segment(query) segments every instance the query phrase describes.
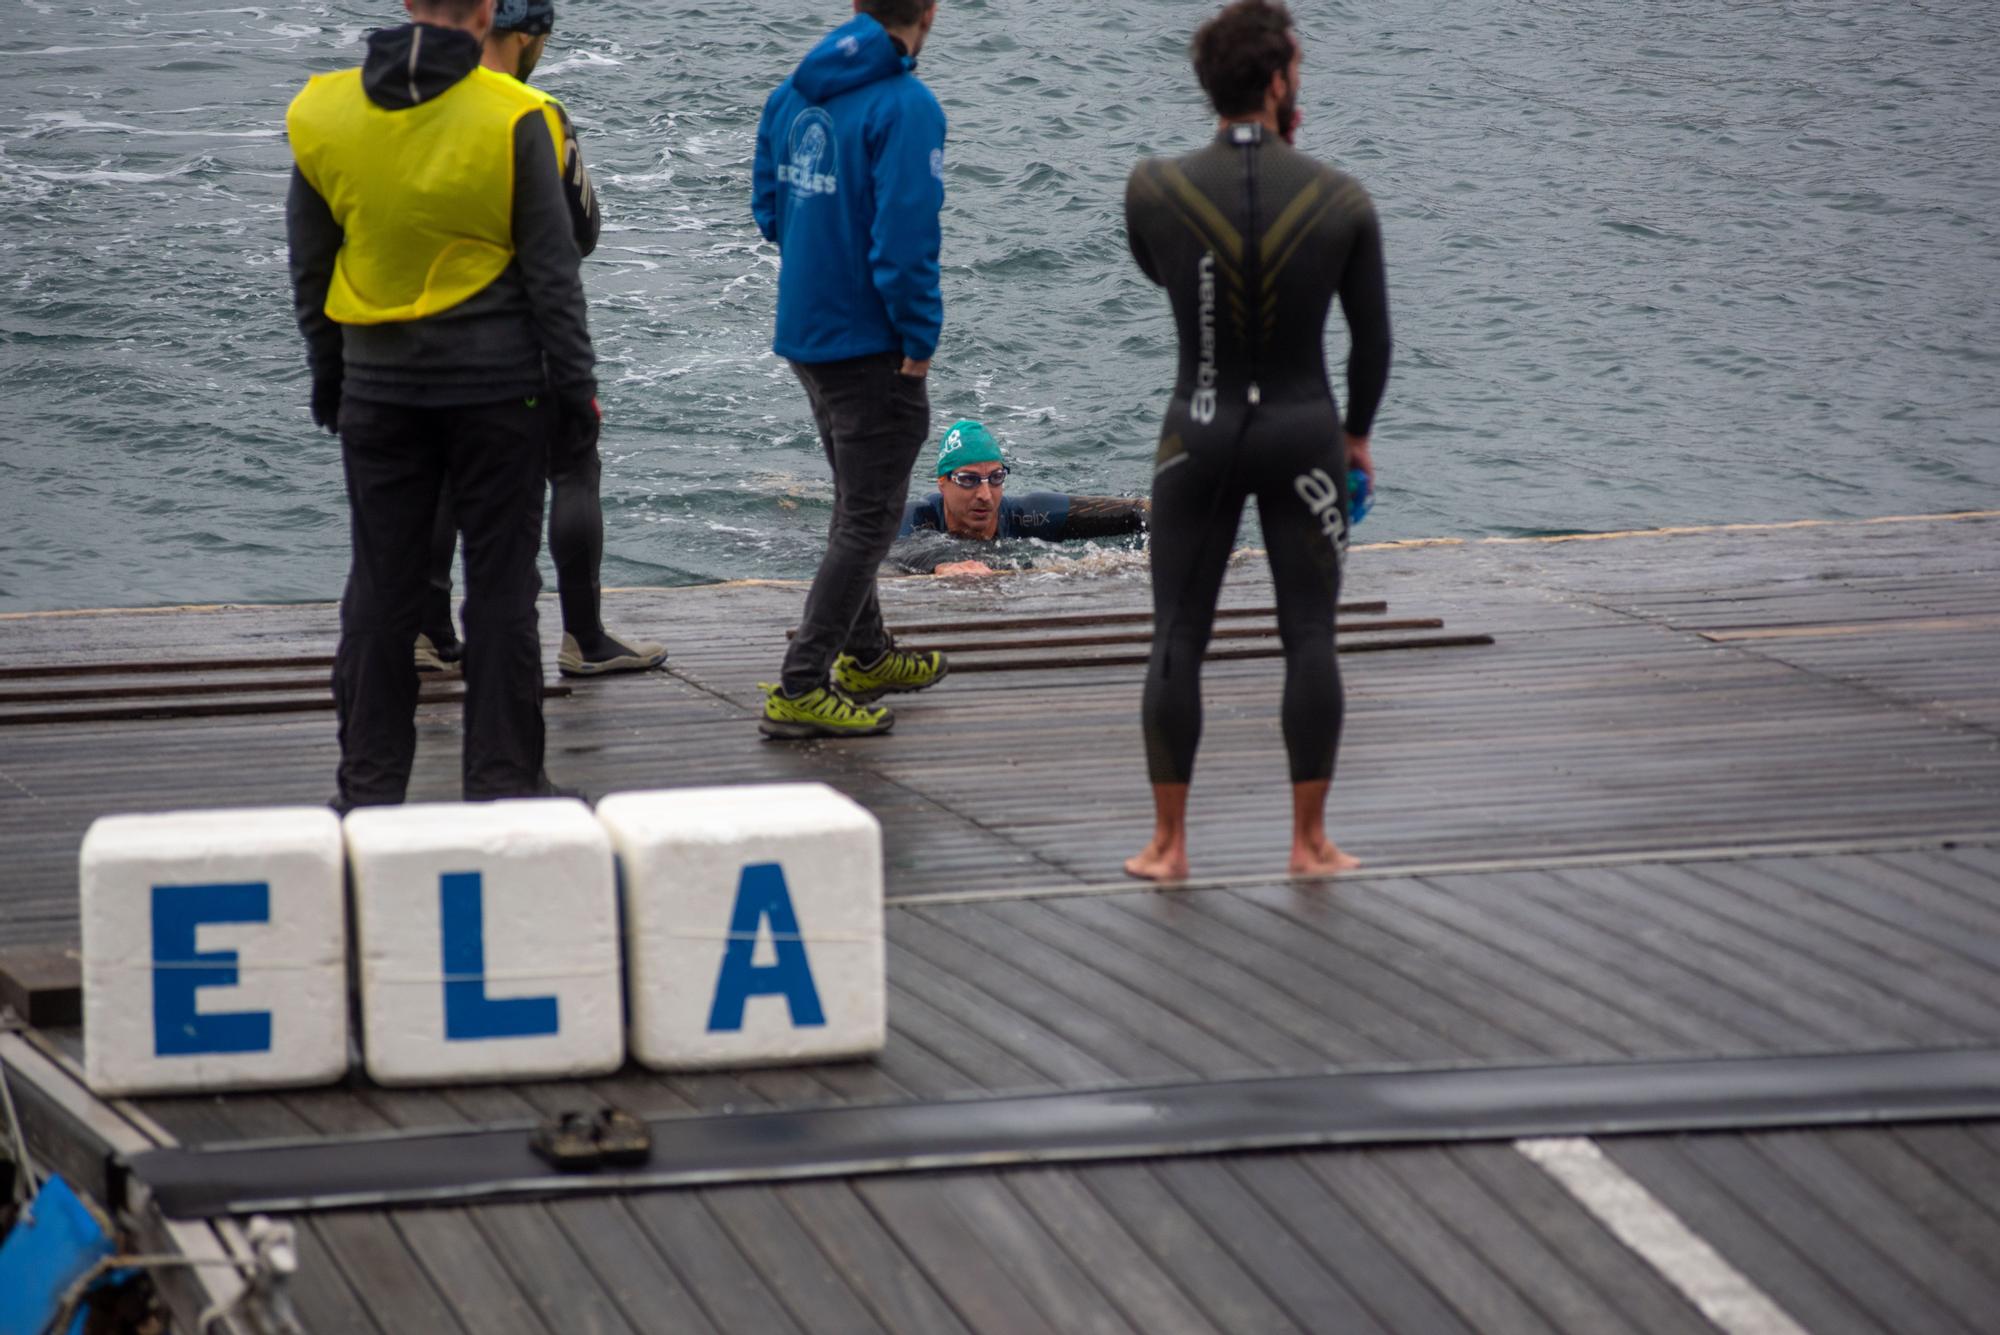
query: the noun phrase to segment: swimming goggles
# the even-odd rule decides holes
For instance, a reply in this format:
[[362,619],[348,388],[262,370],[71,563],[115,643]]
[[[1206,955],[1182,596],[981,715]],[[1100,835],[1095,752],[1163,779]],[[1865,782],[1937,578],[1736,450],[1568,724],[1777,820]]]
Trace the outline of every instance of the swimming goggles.
[[983,483],[989,483],[996,489],[1002,488],[1010,471],[1004,464],[989,474],[976,473],[969,470],[961,470],[945,475],[948,480],[961,489],[969,491],[975,490]]

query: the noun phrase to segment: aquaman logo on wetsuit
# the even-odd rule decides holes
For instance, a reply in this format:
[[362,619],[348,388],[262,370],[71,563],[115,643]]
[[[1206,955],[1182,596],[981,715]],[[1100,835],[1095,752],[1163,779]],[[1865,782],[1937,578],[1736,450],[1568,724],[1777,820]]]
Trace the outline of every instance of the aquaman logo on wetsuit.
[[1349,524],[1342,505],[1338,485],[1324,469],[1314,469],[1295,478],[1294,488],[1320,523],[1322,531],[1340,558],[1344,560],[1349,540]]
[[1196,421],[1205,425],[1213,422],[1217,411],[1216,388],[1217,379],[1216,354],[1214,252],[1203,254],[1199,269],[1199,306],[1200,358],[1197,370],[1196,388],[1190,403],[1190,410]]

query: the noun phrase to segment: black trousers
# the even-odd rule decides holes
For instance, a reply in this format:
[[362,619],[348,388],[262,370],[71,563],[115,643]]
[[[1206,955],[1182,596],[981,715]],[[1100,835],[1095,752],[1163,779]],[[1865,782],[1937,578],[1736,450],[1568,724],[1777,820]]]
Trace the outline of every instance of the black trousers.
[[1141,707],[1151,783],[1189,783],[1204,721],[1199,677],[1246,497],[1255,495],[1276,598],[1285,665],[1281,720],[1293,784],[1332,779],[1344,718],[1344,692],[1335,651],[1334,629],[1347,536],[1346,462],[1337,419],[1325,408],[1265,404],[1262,422],[1232,444],[1191,449],[1162,463],[1153,481],[1150,559],[1155,609],[1155,635]]
[[826,552],[812,584],[798,633],[789,646],[782,672],[782,688],[793,695],[827,684],[834,658],[843,651],[870,662],[891,645],[876,593],[877,574],[901,524],[913,468],[930,431],[927,381],[900,374],[901,354],[881,353],[834,363],[792,365],[806,392],[835,483],[835,499]]
[[[600,570],[604,547],[604,524],[600,498],[601,458],[594,444],[586,457],[549,477],[548,545],[555,567],[559,602],[564,630],[588,650],[602,637]],[[451,610],[452,566],[459,536],[455,511],[448,488],[440,500],[432,533],[426,599],[419,629],[440,644],[455,640]]]
[[342,633],[333,676],[342,752],[338,781],[343,799],[356,806],[402,802],[414,757],[418,678],[410,652],[424,604],[429,541],[440,497],[448,485],[457,527],[465,536],[467,569],[463,792],[467,801],[533,795],[545,786],[541,664],[536,605],[543,493],[556,413],[552,399],[426,410],[349,399],[341,405],[340,430],[351,514],[352,562],[341,613]]

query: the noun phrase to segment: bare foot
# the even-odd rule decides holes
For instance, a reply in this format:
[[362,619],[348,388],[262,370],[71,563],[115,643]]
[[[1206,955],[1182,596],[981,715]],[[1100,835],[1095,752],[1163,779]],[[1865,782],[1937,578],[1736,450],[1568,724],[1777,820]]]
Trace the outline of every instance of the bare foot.
[[1163,846],[1157,839],[1139,854],[1126,860],[1123,865],[1127,875],[1139,879],[1157,882],[1174,882],[1187,880],[1188,860],[1184,846]]
[[1355,870],[1362,865],[1359,859],[1343,852],[1330,840],[1322,837],[1310,844],[1295,843],[1292,851],[1289,870],[1291,875],[1305,877],[1321,877],[1335,875]]

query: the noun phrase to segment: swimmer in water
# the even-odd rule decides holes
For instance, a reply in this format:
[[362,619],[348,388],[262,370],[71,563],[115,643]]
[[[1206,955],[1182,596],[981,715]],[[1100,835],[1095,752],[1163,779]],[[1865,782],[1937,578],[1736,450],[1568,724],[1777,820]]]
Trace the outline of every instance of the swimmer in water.
[[[941,438],[935,471],[940,490],[908,502],[898,537],[901,542],[926,533],[972,542],[1029,538],[1055,542],[1137,534],[1145,531],[1150,505],[1142,499],[1035,492],[1009,494],[1004,490],[1011,475],[999,443],[982,423],[964,418],[951,426]],[[998,572],[978,559],[939,562],[928,549],[918,549],[914,565],[939,575],[990,575]],[[906,554],[905,569],[913,563]]]
[[[1145,160],[1130,175],[1126,203],[1129,245],[1143,273],[1167,289],[1179,334],[1179,372],[1155,459],[1151,551],[1156,627],[1142,710],[1157,825],[1150,845],[1124,865],[1132,877],[1169,882],[1188,876],[1185,809],[1202,723],[1200,671],[1245,498],[1255,494],[1273,579],[1286,664],[1282,720],[1293,788],[1292,874],[1323,877],[1359,866],[1326,835],[1323,821],[1345,706],[1332,635],[1350,516],[1349,468],[1375,480],[1368,436],[1388,375],[1391,341],[1379,221],[1359,182],[1294,150],[1301,55],[1288,10],[1273,0],[1237,0],[1197,31],[1192,62],[1221,122],[1213,142],[1182,158]],[[1322,340],[1329,309],[1337,294],[1351,334],[1344,421],[1328,382]]]

